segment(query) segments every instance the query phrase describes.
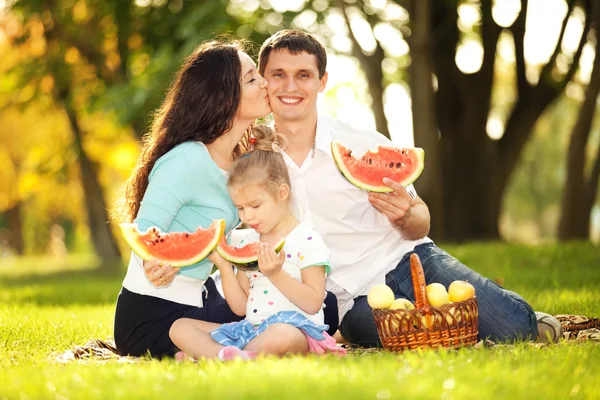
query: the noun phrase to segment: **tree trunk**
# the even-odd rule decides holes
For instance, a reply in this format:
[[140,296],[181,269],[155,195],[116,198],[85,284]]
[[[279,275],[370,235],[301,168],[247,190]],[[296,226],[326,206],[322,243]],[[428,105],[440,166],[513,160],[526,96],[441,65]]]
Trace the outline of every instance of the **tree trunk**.
[[367,79],[370,84],[368,85],[370,95],[372,99],[372,110],[374,115],[377,131],[390,138],[388,123],[384,110],[384,101],[383,103],[384,94],[382,64],[384,57],[384,51],[378,43],[374,54],[370,58],[370,64],[365,68],[367,75]]
[[443,168],[442,174],[446,239],[453,241],[491,240],[500,239],[499,222],[504,192],[520,157],[522,149],[531,137],[536,121],[565,88],[577,69],[589,28],[587,14],[580,42],[567,73],[558,79],[552,71],[560,52],[562,39],[574,4],[570,2],[554,52],[549,62],[543,66],[539,82],[534,86],[530,85],[525,76],[523,42],[528,1],[522,0],[521,13],[510,28],[515,40],[516,76],[518,98],[506,122],[505,132],[500,140],[492,140],[487,134],[487,120],[490,112],[497,42],[502,29],[494,21],[492,15],[492,1],[481,1],[481,39],[484,52],[481,69],[474,74],[466,74],[459,70],[455,61],[457,46],[460,40],[460,34],[456,22],[458,1],[433,1],[433,53],[434,71],[438,79],[438,88],[435,99],[438,126],[441,132],[440,151]]
[[86,154],[82,144],[82,133],[77,116],[75,111],[66,100],[63,103],[74,137],[74,143],[79,154],[78,158],[80,166],[82,183],[86,207],[92,242],[97,254],[102,261],[101,268],[107,272],[111,272],[115,271],[119,268],[121,257],[119,248],[112,232],[110,228],[106,205],[103,196],[102,189],[98,181],[96,170],[93,164]]
[[561,211],[558,233],[559,240],[563,241],[572,240],[586,240],[590,238],[590,216],[596,195],[598,178],[597,166],[600,161],[597,159],[591,173],[587,179],[585,171],[587,157],[586,150],[595,114],[598,96],[600,92],[600,6],[599,2],[592,2],[592,9],[596,33],[596,40],[595,57],[591,76],[584,100],[579,111],[577,120],[572,130],[568,149],[567,162],[567,174],[563,192]]
[[23,231],[22,208],[22,201],[17,201],[13,206],[3,212],[6,216],[7,227],[10,234],[8,241],[9,247],[19,255],[24,255],[25,245]]
[[[382,65],[385,55],[384,50],[376,39],[376,47],[374,53],[370,55],[366,54],[362,49],[352,29],[350,20],[347,11],[348,4],[343,0],[337,0],[336,3],[340,9],[344,18],[352,43],[352,55],[359,61],[369,83],[369,93],[372,100],[371,105],[375,120],[377,131],[390,138],[388,123],[385,115],[383,97],[384,91],[384,87]],[[373,29],[377,19],[363,14]]]
[[433,65],[431,57],[432,46],[431,39],[431,0],[412,0],[411,4],[412,26],[412,33],[408,41],[411,55],[410,80],[413,124],[415,145],[424,149],[426,157],[426,166],[422,174],[415,183],[418,193],[428,206],[431,216],[431,230],[429,236],[438,241],[446,240],[445,234],[444,201],[443,197],[444,187],[444,182],[441,177],[440,137],[436,122],[435,95],[433,87]]
[[482,28],[482,38],[486,55],[480,71],[476,74],[466,75],[459,70],[455,62],[456,48],[460,36],[455,22],[458,17],[456,4],[445,2],[435,2],[433,14],[436,35],[433,56],[435,71],[438,81],[438,90],[435,97],[438,126],[441,132],[440,149],[441,162],[443,166],[442,173],[445,224],[447,240],[460,242],[470,240],[493,240],[499,238],[498,217],[501,207],[502,191],[504,184],[493,176],[497,173],[498,143],[490,140],[486,132],[487,119],[489,111],[494,65],[494,58],[497,40],[500,30],[492,24]]

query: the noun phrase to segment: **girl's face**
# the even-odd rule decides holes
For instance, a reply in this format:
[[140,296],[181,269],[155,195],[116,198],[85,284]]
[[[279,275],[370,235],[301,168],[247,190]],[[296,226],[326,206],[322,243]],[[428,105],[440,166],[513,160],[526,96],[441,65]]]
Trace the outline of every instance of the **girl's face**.
[[248,55],[243,52],[239,52],[239,56],[242,70],[241,75],[241,98],[237,118],[241,120],[247,120],[251,122],[258,118],[262,118],[271,112],[267,90],[267,80],[260,76],[256,69],[256,65]]
[[249,186],[237,187],[230,187],[229,190],[231,198],[238,211],[239,216],[241,221],[249,226],[260,234],[264,234],[269,232],[274,229],[281,220],[290,212],[288,206],[289,190],[289,186],[284,184],[280,186],[276,196],[275,196],[265,188],[257,184],[247,185]]

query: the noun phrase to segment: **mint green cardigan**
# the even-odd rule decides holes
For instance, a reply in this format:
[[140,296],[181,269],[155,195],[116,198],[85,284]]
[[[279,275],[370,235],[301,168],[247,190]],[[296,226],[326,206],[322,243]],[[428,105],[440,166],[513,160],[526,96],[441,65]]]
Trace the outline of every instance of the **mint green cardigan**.
[[[177,146],[158,159],[150,173],[148,186],[141,203],[135,222],[142,233],[150,227],[157,227],[163,232],[193,232],[200,226],[206,229],[214,219],[224,219],[226,223],[226,234],[239,223],[237,210],[231,200],[226,186],[227,176],[212,160],[205,145],[199,142],[186,142]],[[207,258],[200,262],[181,269],[181,274],[203,280],[207,279],[213,265]]]

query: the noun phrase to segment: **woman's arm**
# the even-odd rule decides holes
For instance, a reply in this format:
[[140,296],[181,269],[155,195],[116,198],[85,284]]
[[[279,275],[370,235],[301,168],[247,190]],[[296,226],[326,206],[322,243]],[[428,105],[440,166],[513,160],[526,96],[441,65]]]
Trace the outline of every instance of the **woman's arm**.
[[[189,200],[191,183],[190,178],[190,165],[184,157],[177,157],[171,156],[157,163],[149,181],[134,222],[138,225],[138,229],[143,232],[152,227],[156,227],[166,233],[180,210]],[[143,260],[144,273],[154,287],[168,286],[180,270],[178,268],[173,268],[160,260]]]
[[138,225],[139,231],[144,231],[151,227],[156,227],[165,233],[169,229],[182,207],[190,202],[193,184],[191,173],[201,174],[197,166],[192,166],[185,156],[174,153],[167,155],[166,159],[157,162],[151,175],[134,222]]
[[248,298],[248,293],[249,283],[248,279],[244,273],[238,270],[237,277],[233,270],[232,264],[221,257],[217,252],[213,252],[209,257],[212,262],[217,266],[221,274],[222,283],[225,299],[233,312],[239,316],[246,316],[246,305]]

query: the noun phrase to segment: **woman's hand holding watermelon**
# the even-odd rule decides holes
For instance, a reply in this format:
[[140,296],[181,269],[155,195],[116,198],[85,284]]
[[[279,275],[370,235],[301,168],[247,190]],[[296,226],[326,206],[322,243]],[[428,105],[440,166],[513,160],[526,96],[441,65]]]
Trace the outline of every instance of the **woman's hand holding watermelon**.
[[164,264],[158,260],[143,261],[144,272],[148,280],[156,287],[166,286],[171,283],[175,276],[179,272],[179,268],[172,268],[169,264]]
[[391,193],[381,193],[369,192],[369,201],[378,211],[385,215],[388,219],[400,232],[404,238],[411,240],[419,239],[427,235],[429,231],[430,221],[429,211],[426,205],[418,196],[414,199],[402,185],[388,178],[383,178],[383,183],[395,191]]

